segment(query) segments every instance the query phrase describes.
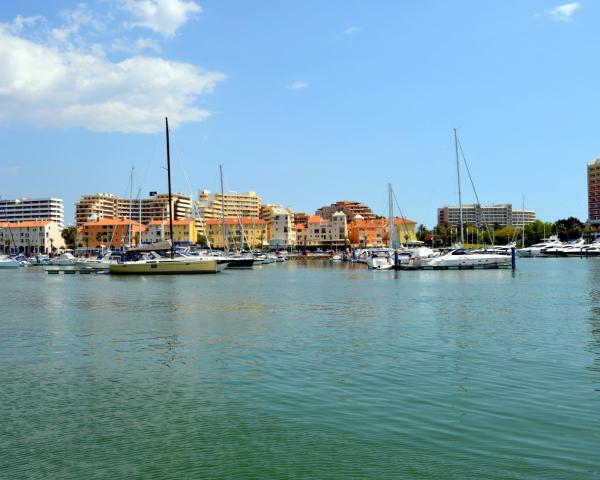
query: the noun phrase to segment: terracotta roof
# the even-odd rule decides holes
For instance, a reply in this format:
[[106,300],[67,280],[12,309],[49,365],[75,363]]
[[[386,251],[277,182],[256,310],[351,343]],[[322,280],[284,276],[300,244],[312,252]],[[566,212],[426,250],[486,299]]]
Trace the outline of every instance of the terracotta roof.
[[[175,220],[173,221],[173,225],[189,225],[194,221],[191,219],[178,219],[180,220]],[[148,225],[160,225],[164,223],[165,227],[169,225],[169,222],[166,218],[166,220],[153,220],[148,223]]]
[[8,222],[0,222],[0,228],[20,228],[37,227],[46,226],[52,222],[49,220],[36,220],[34,221]]
[[308,222],[309,223],[321,223],[323,220],[321,216],[317,215],[313,215],[309,217]]
[[351,222],[350,222],[348,226],[350,228],[383,228],[385,224],[381,223],[383,222],[377,221],[355,220]]
[[394,218],[394,223],[395,225],[404,224],[416,224],[416,222],[405,217],[401,217],[403,218]]
[[139,224],[138,222],[124,218],[118,219],[99,219],[94,221],[90,221],[83,224],[84,227],[89,226],[115,226],[128,225],[130,224],[134,226],[138,226]]
[[[244,225],[265,225],[268,223],[264,220],[253,218],[247,218],[245,217],[240,219],[232,218],[226,218],[224,223],[227,225],[238,225],[240,222]],[[208,219],[203,222],[207,225],[220,225],[223,223],[221,219]]]

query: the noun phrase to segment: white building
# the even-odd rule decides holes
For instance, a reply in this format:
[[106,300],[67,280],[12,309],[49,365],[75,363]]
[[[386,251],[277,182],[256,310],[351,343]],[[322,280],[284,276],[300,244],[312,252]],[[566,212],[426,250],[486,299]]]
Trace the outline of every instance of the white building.
[[[294,214],[292,210],[281,206],[270,206],[268,216],[263,220],[267,221],[268,235],[269,243],[271,247],[287,248],[296,244],[296,232],[294,226]],[[262,207],[261,209],[261,217],[264,213]]]
[[0,222],[11,222],[28,221],[49,220],[54,222],[62,228],[64,225],[64,207],[62,199],[54,198],[41,198],[37,199],[22,198],[13,200],[0,199]]
[[[513,210],[512,204],[503,204],[486,206],[477,204],[467,204],[462,206],[463,224],[473,225],[480,228],[486,225],[491,226],[496,224],[502,227],[511,226],[519,228],[523,228],[523,221],[526,225],[536,222],[536,215],[535,211],[527,210]],[[460,210],[459,206],[447,206],[438,209],[438,224],[446,223],[454,226],[460,224]]]
[[65,243],[62,237],[62,227],[55,222],[47,220],[42,220],[38,221],[10,222],[0,222],[0,250],[6,253],[23,253],[27,254],[44,253],[48,253],[54,250],[65,248]]
[[342,247],[346,245],[348,241],[348,234],[347,217],[344,212],[339,211],[332,214],[331,220],[327,220],[318,215],[311,216],[308,221],[305,241],[307,246],[332,247]]

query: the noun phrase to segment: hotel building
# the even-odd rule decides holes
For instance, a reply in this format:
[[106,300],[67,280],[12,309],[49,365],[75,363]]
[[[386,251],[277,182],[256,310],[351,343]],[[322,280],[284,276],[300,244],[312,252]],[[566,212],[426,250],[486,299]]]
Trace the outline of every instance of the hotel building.
[[[168,193],[161,193],[147,198],[131,199],[124,199],[109,193],[97,193],[97,194],[83,196],[76,206],[76,223],[78,227],[93,219],[117,219],[128,218],[146,224],[153,220],[168,219],[169,213]],[[173,193],[172,198],[172,205],[174,220],[189,218],[192,214],[192,197],[181,193]]]
[[348,222],[351,222],[358,214],[364,220],[369,221],[374,219],[377,217],[368,206],[355,201],[339,201],[333,204],[319,208],[314,214],[326,219],[331,219],[333,214],[340,211],[345,214]]
[[[536,222],[536,215],[535,211],[529,210],[513,210],[512,204],[502,204],[487,206],[476,204],[468,204],[462,206],[463,224],[473,225],[480,228],[486,225],[491,226],[498,224],[500,227],[511,226],[521,228],[525,225]],[[460,210],[459,206],[447,206],[438,209],[438,225],[446,223],[455,226],[460,224]]]
[[221,193],[212,193],[207,190],[201,190],[196,205],[199,216],[205,220],[214,219],[220,219],[224,213],[225,218],[251,218],[258,219],[260,215],[261,198],[255,192],[251,191],[246,193],[228,192],[221,195]]
[[0,222],[14,222],[25,221],[48,220],[54,222],[61,228],[64,226],[64,212],[63,199],[52,198],[41,198],[35,199],[23,198],[11,200],[0,199]]
[[588,164],[587,169],[588,204],[588,221],[592,224],[600,224],[600,156]]

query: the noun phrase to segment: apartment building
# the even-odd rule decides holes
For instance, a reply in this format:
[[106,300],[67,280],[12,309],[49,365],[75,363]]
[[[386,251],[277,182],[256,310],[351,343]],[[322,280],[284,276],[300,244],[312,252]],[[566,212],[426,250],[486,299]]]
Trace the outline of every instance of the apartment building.
[[32,220],[19,222],[0,222],[0,251],[6,253],[43,254],[65,248],[65,243],[62,237],[62,226],[56,222],[48,220],[41,220],[33,221]]
[[[535,211],[529,210],[513,210],[512,204],[502,204],[486,206],[475,204],[462,205],[462,210],[463,224],[473,225],[479,228],[486,226],[500,225],[501,227],[510,226],[521,228],[525,225],[532,223],[536,221],[536,215]],[[438,209],[438,224],[446,223],[452,225],[460,225],[460,210],[459,206],[447,206]]]
[[224,223],[219,219],[208,219],[204,221],[204,227],[207,239],[212,248],[217,248],[240,249],[249,247],[259,249],[268,244],[267,239],[267,223],[263,220],[256,218],[246,218],[237,219],[233,218],[225,219]]
[[588,219],[591,224],[600,224],[600,156],[587,165],[587,178],[588,200]]
[[[198,235],[196,221],[192,219],[173,220],[173,235],[175,244],[186,245],[196,244]],[[146,229],[142,232],[141,237],[142,243],[154,243],[170,239],[170,226],[168,221],[154,220],[146,225]]]
[[242,218],[249,218],[260,219],[260,214],[261,199],[256,193],[252,191],[244,193],[232,192],[222,193],[212,193],[207,190],[201,190],[196,205],[199,216],[205,220],[212,219],[220,219],[224,213],[225,218],[231,218],[235,219]]
[[6,199],[0,199],[0,222],[12,222],[29,221],[48,220],[54,222],[61,228],[64,226],[64,209],[63,200],[58,198],[51,197],[49,198],[38,198],[34,199],[24,198],[20,198],[12,200]]
[[267,239],[271,247],[278,248],[287,248],[296,244],[296,235],[294,227],[294,211],[281,205],[266,204],[261,206],[260,213],[260,218],[267,223]]
[[[76,223],[78,227],[93,219],[109,219],[130,218],[138,222],[146,224],[153,220],[169,219],[169,206],[168,193],[155,193],[147,198],[129,199],[121,198],[110,193],[98,193],[96,194],[83,196],[79,202],[75,204],[76,210]],[[184,219],[192,216],[193,201],[191,196],[175,192],[172,196],[172,207],[174,220]]]
[[117,219],[105,218],[89,221],[78,227],[78,244],[80,247],[93,248],[118,248],[128,245],[133,246],[137,245],[146,228],[141,224],[135,221],[124,218]]
[[379,219],[375,220],[365,220],[359,214],[348,226],[348,235],[351,245],[362,248],[367,247],[384,247],[387,239],[387,230],[386,225],[383,220]]
[[336,248],[348,246],[348,227],[346,213],[339,211],[332,214],[330,219],[326,219],[318,215],[314,215],[309,218],[306,228],[306,235],[303,236],[304,242],[303,246],[308,247],[331,248]]
[[367,205],[354,201],[339,201],[333,204],[319,208],[314,214],[326,219],[331,219],[333,214],[340,211],[345,214],[348,222],[351,222],[359,214],[363,220],[371,221],[377,217]]

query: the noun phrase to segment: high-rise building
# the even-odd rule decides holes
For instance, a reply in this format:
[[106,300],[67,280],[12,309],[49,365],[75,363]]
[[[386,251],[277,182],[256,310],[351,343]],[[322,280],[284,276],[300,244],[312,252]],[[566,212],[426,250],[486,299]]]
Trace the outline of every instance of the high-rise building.
[[319,208],[316,212],[315,215],[319,216],[325,219],[331,219],[334,213],[340,211],[345,214],[349,222],[353,220],[357,215],[361,216],[363,220],[369,221],[374,219],[377,217],[368,206],[355,201],[339,201],[333,204]]
[[[168,193],[156,194],[147,198],[131,199],[124,199],[109,193],[99,193],[94,195],[87,195],[82,197],[80,202],[76,203],[76,223],[79,227],[92,219],[115,219],[130,218],[135,221],[145,224],[153,220],[168,219],[169,213]],[[172,196],[173,220],[187,219],[192,216],[192,197],[181,193],[174,193]]]
[[244,193],[228,192],[223,195],[220,193],[212,193],[207,190],[201,190],[196,205],[199,216],[205,220],[212,219],[220,219],[224,213],[225,218],[229,218],[238,219],[244,217],[258,219],[260,215],[261,198],[256,193],[252,191]]
[[600,156],[593,161],[588,164],[587,169],[588,202],[588,219],[591,224],[600,224]]
[[29,221],[48,220],[54,222],[61,228],[64,226],[64,212],[63,199],[52,198],[39,198],[35,199],[23,198],[11,200],[0,199],[0,222],[10,222]]
[[[536,222],[536,215],[535,211],[529,210],[513,210],[512,204],[502,204],[487,206],[476,204],[468,204],[462,206],[463,225],[472,225],[478,228],[485,226],[499,225],[501,227],[510,226],[521,228],[525,225]],[[459,206],[447,206],[438,209],[438,225],[445,223],[455,226],[460,224],[460,210]]]

